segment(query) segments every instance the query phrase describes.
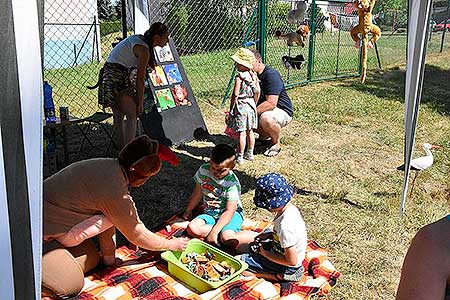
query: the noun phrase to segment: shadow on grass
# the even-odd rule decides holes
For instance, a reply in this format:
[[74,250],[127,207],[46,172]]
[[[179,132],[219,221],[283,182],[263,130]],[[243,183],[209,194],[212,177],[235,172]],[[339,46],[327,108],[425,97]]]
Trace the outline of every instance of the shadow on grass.
[[[198,169],[205,161],[201,158],[197,158],[177,152],[177,156],[181,159],[179,165],[175,167],[165,163],[158,174],[153,177],[143,186],[139,188],[133,189],[131,193],[135,202],[140,218],[149,229],[154,229],[159,227],[168,219],[174,215],[183,213],[186,207],[189,198],[194,187],[194,182],[193,177]],[[254,188],[255,178],[237,170],[234,170],[241,184],[241,192],[245,193]],[[203,153],[205,157],[209,157],[208,147],[196,148],[198,147],[184,145],[183,148],[191,154]]]
[[[188,199],[194,187],[193,176],[200,166],[206,161],[203,159],[208,157],[213,146],[205,147],[197,147],[185,144],[177,147],[186,151],[191,155],[176,153],[180,160],[179,166],[174,167],[166,162],[164,162],[160,172],[156,175],[152,177],[142,186],[138,188],[132,188],[130,192],[133,198],[139,216],[143,223],[151,230],[158,228],[168,219],[174,215],[183,213],[187,204]],[[80,142],[82,135],[78,129],[73,126],[67,130],[67,138],[69,142],[69,163],[85,159],[97,157],[117,157],[118,151],[112,148],[107,151],[106,147],[109,141],[107,135],[103,132],[101,128],[93,127],[87,133],[92,144],[85,143],[79,156],[77,155],[80,148]],[[237,170],[235,172],[240,181],[242,194],[254,188],[255,178]],[[209,135],[206,139],[214,144],[232,142],[226,135]],[[127,242],[122,235],[118,233],[117,238],[118,244],[124,244]],[[112,130],[111,126],[107,124],[107,130]],[[58,145],[58,151],[61,150],[62,145]],[[62,159],[63,154],[56,153]],[[60,169],[65,166],[62,163],[58,169]],[[52,173],[58,171],[56,168]]]
[[[384,71],[380,71],[372,74],[367,80],[365,84],[362,84],[358,82],[342,83],[364,93],[369,93],[381,98],[396,99],[401,99],[401,102],[404,102],[405,88],[405,81],[406,71],[398,68],[395,68]],[[429,107],[434,109],[438,112],[445,115],[450,113],[450,69],[443,69],[437,66],[427,64],[425,70],[424,84],[421,103],[426,103]]]
[[356,202],[352,201],[347,198],[346,199],[347,193],[347,192],[340,193],[334,194],[335,193],[327,194],[313,191],[309,191],[301,188],[295,187],[294,186],[294,190],[296,194],[303,196],[314,196],[320,199],[324,199],[328,202],[333,203],[342,202],[352,206],[359,209],[364,209],[364,206]]

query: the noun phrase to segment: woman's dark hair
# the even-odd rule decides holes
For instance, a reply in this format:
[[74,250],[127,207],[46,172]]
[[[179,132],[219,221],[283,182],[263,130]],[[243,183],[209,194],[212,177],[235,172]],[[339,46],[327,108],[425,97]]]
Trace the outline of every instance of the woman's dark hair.
[[212,149],[211,154],[211,161],[212,161],[217,164],[220,164],[226,160],[233,158],[235,155],[235,150],[230,145],[226,144],[218,144]]
[[156,63],[155,57],[153,49],[153,40],[156,35],[161,36],[168,34],[168,27],[164,24],[161,22],[154,22],[150,27],[144,34],[144,40],[147,44],[149,48],[150,55],[149,64],[152,68],[154,68]]

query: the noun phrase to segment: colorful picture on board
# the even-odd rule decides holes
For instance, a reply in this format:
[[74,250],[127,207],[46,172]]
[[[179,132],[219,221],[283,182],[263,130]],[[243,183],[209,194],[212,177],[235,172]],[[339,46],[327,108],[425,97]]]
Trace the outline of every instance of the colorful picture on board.
[[171,108],[176,107],[176,105],[170,89],[160,89],[162,90],[157,90],[155,91],[156,97],[159,103],[161,110],[165,110]]
[[175,84],[171,89],[173,96],[174,99],[177,106],[188,106],[192,105],[191,101],[189,101],[187,92],[186,88],[183,85],[179,84]]
[[158,59],[159,62],[167,62],[174,61],[174,58],[169,45],[168,44],[163,47],[156,46],[154,49],[155,54]]
[[149,75],[153,85],[156,86],[161,86],[168,85],[168,82],[166,78],[163,70],[160,66],[156,66],[155,68]]
[[182,83],[182,77],[180,72],[176,63],[172,64],[164,65],[164,71],[170,84]]

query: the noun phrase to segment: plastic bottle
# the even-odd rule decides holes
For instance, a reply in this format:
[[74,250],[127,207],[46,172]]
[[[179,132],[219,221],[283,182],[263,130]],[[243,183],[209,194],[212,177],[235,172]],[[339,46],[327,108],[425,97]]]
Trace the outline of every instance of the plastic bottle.
[[46,123],[56,123],[56,119],[55,108],[52,96],[52,88],[50,84],[46,81],[44,81],[43,89],[44,93],[44,111]]

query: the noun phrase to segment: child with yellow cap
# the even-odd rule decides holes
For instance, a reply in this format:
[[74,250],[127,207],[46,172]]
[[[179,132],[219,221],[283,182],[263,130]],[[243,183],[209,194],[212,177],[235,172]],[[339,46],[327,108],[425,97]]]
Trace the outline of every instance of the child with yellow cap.
[[[260,88],[256,73],[253,70],[253,63],[255,59],[254,53],[250,50],[245,48],[239,48],[235,54],[230,58],[235,62],[237,73],[230,103],[230,112],[227,122],[227,126],[239,134],[239,138],[236,161],[238,164],[243,163],[244,159],[253,160],[254,158],[253,152],[255,141],[253,130],[257,128],[257,117],[256,104],[258,101],[260,93]],[[247,145],[247,152],[244,152]]]

